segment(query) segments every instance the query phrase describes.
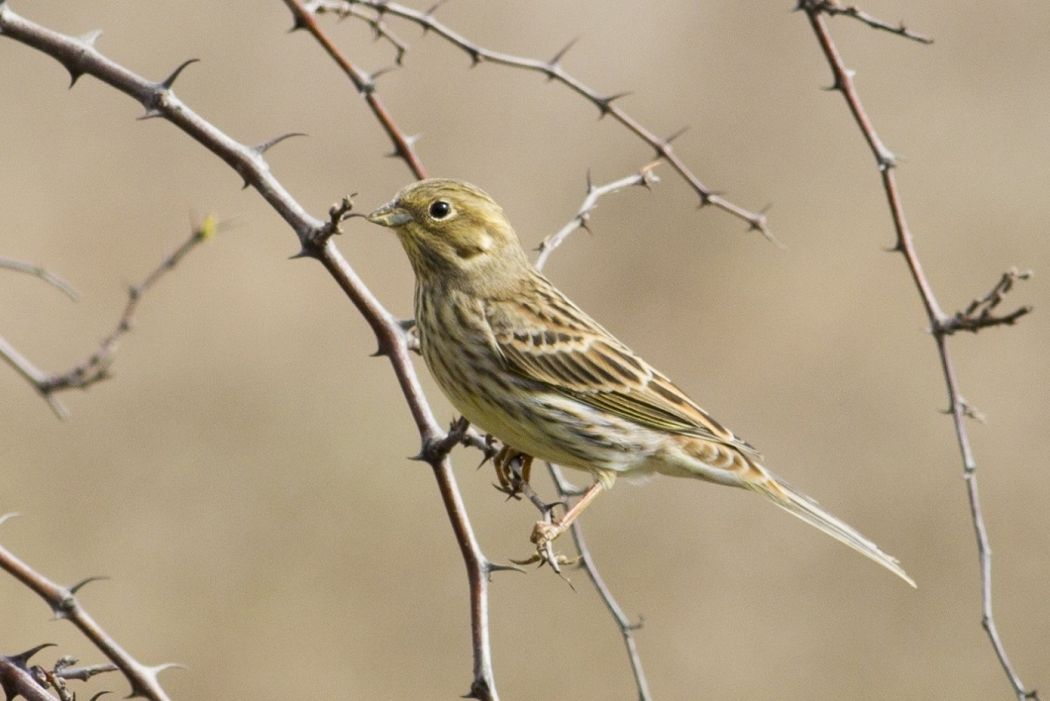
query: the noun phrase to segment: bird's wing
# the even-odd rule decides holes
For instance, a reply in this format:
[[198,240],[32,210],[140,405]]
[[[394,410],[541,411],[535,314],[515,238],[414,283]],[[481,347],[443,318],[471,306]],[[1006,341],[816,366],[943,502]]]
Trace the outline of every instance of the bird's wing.
[[670,381],[605,330],[542,277],[537,277],[539,294],[486,302],[485,313],[498,351],[510,371],[537,382],[595,408],[627,419],[647,428],[695,436],[735,447],[750,456],[757,457],[757,451],[717,422]]

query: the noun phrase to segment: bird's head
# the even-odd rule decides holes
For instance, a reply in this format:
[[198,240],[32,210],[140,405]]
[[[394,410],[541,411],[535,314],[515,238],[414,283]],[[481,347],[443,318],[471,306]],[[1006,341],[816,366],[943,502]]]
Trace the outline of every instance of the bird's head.
[[391,202],[370,213],[367,220],[395,230],[410,260],[418,279],[424,283],[452,279],[492,283],[518,277],[517,273],[528,270],[529,266],[516,234],[497,203],[482,190],[466,182],[450,179],[427,179],[412,184],[401,190]]

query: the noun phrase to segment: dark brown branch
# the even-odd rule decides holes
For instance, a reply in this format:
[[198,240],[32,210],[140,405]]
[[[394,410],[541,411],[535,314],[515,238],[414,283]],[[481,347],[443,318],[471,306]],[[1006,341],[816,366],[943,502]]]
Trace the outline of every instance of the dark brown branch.
[[842,93],[876,160],[898,238],[894,249],[903,255],[927,315],[944,376],[952,419],[962,460],[972,520],[977,541],[981,588],[981,620],[999,662],[1018,700],[1039,699],[1037,690],[1027,690],[1010,662],[996,625],[992,607],[991,552],[977,487],[976,463],[965,422],[969,409],[961,395],[953,364],[947,346],[947,337],[953,331],[951,318],[943,313],[920,263],[906,218],[894,173],[896,163],[892,153],[882,143],[864,109],[852,79],[852,72],[847,69],[830,34],[824,16],[826,3],[815,0],[801,0],[798,7],[805,12],[834,76],[834,88]]
[[158,677],[159,673],[173,666],[168,664],[151,667],[142,664],[121,647],[92,617],[80,604],[72,588],[63,587],[46,578],[5,548],[0,545],[0,568],[6,571],[40,596],[51,608],[56,618],[68,619],[110,660],[120,669],[131,685],[133,696],[137,695],[156,701],[168,701],[169,697],[161,686]]
[[164,274],[173,269],[194,247],[213,236],[219,226],[213,217],[207,217],[201,225],[196,228],[189,238],[161,262],[159,266],[150,272],[142,282],[129,288],[127,303],[115,328],[88,358],[71,369],[60,373],[46,373],[37,368],[8,342],[0,336],[0,356],[31,384],[48,402],[59,418],[67,418],[68,412],[54,394],[71,389],[84,389],[109,377],[109,371],[120,340],[132,327],[132,321],[142,298]]
[[167,84],[148,81],[101,54],[90,44],[43,27],[16,14],[5,4],[0,4],[0,35],[37,49],[61,62],[73,76],[88,74],[141,102],[149,114],[164,118],[227,163],[266,200],[297,234],[303,256],[318,258],[352,301],[375,333],[381,353],[386,355],[397,378],[421,438],[424,455],[431,466],[467,570],[470,591],[471,625],[474,662],[470,696],[486,701],[498,700],[493,674],[488,613],[488,575],[494,567],[480,549],[461,498],[447,455],[433,449],[445,436],[432,413],[409,358],[404,332],[396,319],[379,302],[331,241],[332,226],[308,214],[272,174],[261,152],[232,139],[181,101]]
[[412,139],[404,134],[393,119],[376,93],[374,78],[358,68],[344,55],[321,28],[312,12],[299,0],[284,0],[292,14],[297,28],[301,27],[308,31],[350,79],[359,93],[364,97],[369,107],[394,145],[393,154],[404,160],[417,179],[426,179],[427,171],[415,152]]
[[[862,10],[855,6],[844,5],[837,0],[826,0],[808,3],[818,11],[830,16],[837,16],[841,15],[855,19],[874,29],[888,32],[924,44],[931,44],[935,41],[927,36],[909,30],[902,22],[895,25],[879,19]],[[805,2],[800,2],[799,9],[804,9]]]
[[749,230],[759,231],[763,236],[773,240],[765,213],[750,211],[732,202],[702,182],[672,148],[672,138],[661,138],[614,102],[627,94],[605,95],[591,88],[563,68],[560,63],[565,51],[559,52],[551,61],[515,56],[481,47],[434,18],[433,11],[423,12],[388,0],[346,0],[348,5],[360,5],[372,8],[381,14],[396,16],[416,24],[426,31],[430,31],[465,52],[474,64],[488,62],[541,74],[549,80],[560,83],[590,102],[598,109],[601,116],[610,116],[655,150],[657,157],[666,161],[694,191],[700,197],[700,207],[711,205],[747,222]]

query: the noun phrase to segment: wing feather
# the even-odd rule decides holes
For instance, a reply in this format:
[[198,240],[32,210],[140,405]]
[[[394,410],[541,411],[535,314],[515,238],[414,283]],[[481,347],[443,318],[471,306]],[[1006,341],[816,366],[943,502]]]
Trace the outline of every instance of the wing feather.
[[614,337],[565,297],[544,278],[538,274],[535,281],[540,294],[535,298],[522,297],[487,301],[485,313],[498,352],[510,371],[562,393],[592,407],[626,419],[648,428],[698,437],[735,447],[751,457],[759,457],[754,449],[716,421],[666,378]]

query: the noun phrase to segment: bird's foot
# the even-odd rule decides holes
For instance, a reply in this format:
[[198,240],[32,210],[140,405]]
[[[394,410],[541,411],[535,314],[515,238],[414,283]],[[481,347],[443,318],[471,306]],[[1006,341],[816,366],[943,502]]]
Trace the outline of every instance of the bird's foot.
[[549,564],[554,571],[565,579],[561,570],[562,566],[574,566],[580,561],[580,556],[568,557],[554,551],[553,542],[566,529],[559,524],[544,520],[535,524],[530,540],[536,547],[535,553],[527,558],[519,560],[511,559],[513,563],[520,565],[526,565],[538,563],[541,568],[545,564]]
[[493,459],[496,474],[499,484],[494,486],[509,497],[520,500],[530,489],[529,480],[531,475],[532,457],[508,446],[503,446]]

